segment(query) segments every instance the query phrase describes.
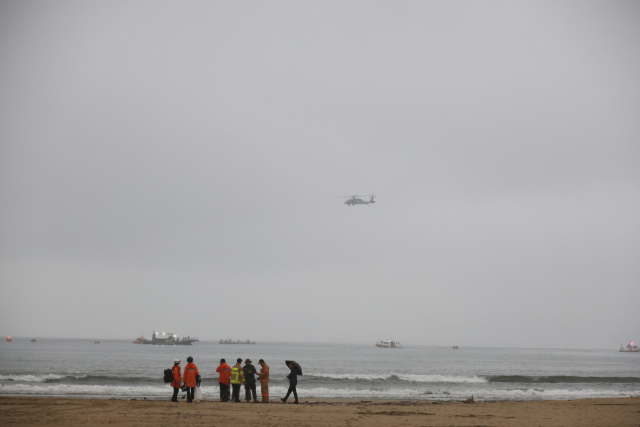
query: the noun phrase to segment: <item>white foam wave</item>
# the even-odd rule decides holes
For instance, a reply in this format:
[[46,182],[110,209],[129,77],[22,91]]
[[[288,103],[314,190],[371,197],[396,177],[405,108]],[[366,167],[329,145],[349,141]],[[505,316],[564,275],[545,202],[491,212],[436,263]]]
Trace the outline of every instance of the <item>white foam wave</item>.
[[316,374],[305,374],[305,376],[321,378],[326,378],[340,380],[363,380],[367,381],[384,380],[390,380],[396,378],[400,380],[409,382],[432,383],[485,383],[489,381],[485,378],[475,376],[473,377],[440,375],[394,374],[384,374],[380,375],[368,374],[332,374],[318,373]]
[[[86,396],[109,397],[138,397],[136,398],[150,397],[154,398],[170,396],[174,390],[169,386],[116,386],[94,385],[72,385],[64,384],[42,385],[12,384],[10,385],[0,385],[0,395],[32,395],[55,396]],[[219,396],[219,391],[218,387],[202,387],[203,397],[208,398]]]
[[[628,391],[591,389],[573,390],[539,390],[533,389],[511,390],[491,390],[465,389],[448,390],[444,389],[435,390],[398,389],[376,390],[346,389],[311,388],[313,389],[298,389],[299,398],[320,398],[381,399],[414,400],[464,400],[473,394],[476,400],[481,401],[509,400],[516,401],[545,400],[559,400],[593,398],[627,397],[631,395],[640,396],[640,390],[632,394]],[[287,389],[283,387],[274,387],[269,389],[272,395],[285,394]]]
[[475,376],[473,377],[458,376],[436,375],[417,375],[411,374],[409,375],[397,375],[399,379],[406,381],[413,382],[436,383],[486,383],[489,381],[485,378]]
[[46,374],[44,375],[0,375],[0,380],[22,381],[25,382],[44,382],[48,380],[52,380],[66,378],[62,375],[50,374]]
[[320,373],[316,374],[304,374],[308,377],[325,378],[341,380],[343,379],[348,380],[381,380],[390,379],[392,375],[381,374],[383,375],[363,374],[331,374]]
[[[593,398],[603,398],[635,396],[640,396],[640,390],[631,391],[617,390],[587,389],[574,390],[560,389],[543,390],[530,388],[522,389],[489,389],[485,390],[471,389],[426,388],[422,389],[334,389],[320,387],[316,388],[298,388],[298,394],[301,399],[314,398],[326,398],[424,400],[464,400],[472,394],[478,401],[507,400],[523,401],[530,400],[559,400]],[[172,394],[172,388],[168,386],[120,386],[86,385],[48,384],[39,385],[19,384],[2,384],[0,388],[0,395],[78,396],[107,397],[167,398]],[[215,386],[203,386],[202,390],[204,399],[217,399],[219,395],[219,388]],[[269,393],[274,397],[285,396],[288,387],[278,386],[272,386]]]

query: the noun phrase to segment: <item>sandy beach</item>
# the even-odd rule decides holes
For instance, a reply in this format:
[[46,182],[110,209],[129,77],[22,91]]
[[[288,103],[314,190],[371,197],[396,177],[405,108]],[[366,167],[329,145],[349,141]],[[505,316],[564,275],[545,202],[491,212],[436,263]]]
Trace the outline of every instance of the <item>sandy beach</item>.
[[298,405],[277,403],[263,404],[242,403],[238,404],[207,401],[191,404],[185,402],[173,403],[165,401],[84,399],[27,397],[1,397],[0,402],[0,425],[37,426],[45,425],[60,426],[76,426],[114,424],[125,426],[306,426],[458,426],[462,427],[497,426],[640,426],[640,397],[562,401],[524,402],[478,402],[471,404],[458,402],[371,401],[323,400],[303,401]]

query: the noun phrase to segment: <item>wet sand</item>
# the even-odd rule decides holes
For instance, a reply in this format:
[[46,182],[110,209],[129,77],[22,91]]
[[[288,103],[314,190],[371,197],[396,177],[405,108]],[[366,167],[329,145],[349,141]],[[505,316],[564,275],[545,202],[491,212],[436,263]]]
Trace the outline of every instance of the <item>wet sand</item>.
[[457,402],[373,401],[328,400],[302,400],[299,405],[277,403],[263,404],[244,403],[240,404],[206,401],[188,404],[184,401],[177,403],[155,400],[118,400],[29,397],[0,397],[0,425],[33,426],[86,426],[114,424],[124,426],[231,426],[235,427],[272,426],[347,426],[351,427],[388,426],[454,426],[467,427],[476,426],[640,426],[640,397],[608,399],[591,399],[567,401],[522,402],[479,402],[468,404]]

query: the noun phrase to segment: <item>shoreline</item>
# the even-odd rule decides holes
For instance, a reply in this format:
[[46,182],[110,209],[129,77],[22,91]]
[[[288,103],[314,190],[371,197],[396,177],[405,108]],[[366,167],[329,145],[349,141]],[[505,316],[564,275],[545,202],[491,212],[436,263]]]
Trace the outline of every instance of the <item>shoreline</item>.
[[[79,399],[119,401],[164,401],[171,392],[160,395],[156,394],[148,395],[142,393],[129,395],[75,394],[35,394],[13,393],[0,394],[0,398],[32,398],[55,399]],[[469,396],[459,397],[452,396],[448,399],[436,398],[427,399],[406,397],[402,398],[365,396],[355,397],[300,397],[300,401],[327,402],[384,402],[407,403],[430,403],[434,404],[463,402]],[[556,398],[545,399],[539,398],[535,399],[521,398],[504,398],[496,399],[483,397],[482,390],[475,390],[479,393],[472,392],[476,403],[545,402],[562,401],[598,400],[615,399],[640,398],[640,394],[632,392],[622,396],[595,396]],[[208,392],[201,402],[218,402],[218,391],[213,395]],[[277,392],[271,394],[271,402],[280,403],[279,398],[284,396],[284,392],[281,397]],[[178,396],[180,400],[186,400],[185,392],[180,392]],[[241,398],[244,403],[244,389],[241,389]]]
[[590,426],[637,426],[640,412],[640,397],[536,401],[484,401],[467,404],[460,401],[439,401],[328,399],[301,399],[299,405],[278,403],[274,397],[269,404],[227,403],[211,400],[190,404],[183,400],[176,403],[169,402],[169,394],[165,400],[149,399],[111,399],[8,396],[0,396],[1,425],[37,426],[44,424],[55,426],[70,426],[112,424],[127,426],[187,425],[194,426],[231,425],[240,427],[259,426],[326,426],[347,425],[353,427],[379,426],[388,427],[400,425],[413,426],[492,426],[511,427],[532,425],[550,427],[571,425]]
[[[465,399],[436,400],[418,399],[399,399],[377,398],[373,397],[367,398],[355,398],[343,397],[326,398],[300,397],[300,403],[346,403],[351,404],[355,403],[392,404],[430,404],[435,405],[442,404],[463,403]],[[42,399],[79,400],[114,401],[122,401],[163,402],[169,399],[165,396],[111,396],[89,395],[35,395],[13,394],[2,394],[0,399],[9,398]],[[608,397],[592,397],[584,398],[533,400],[521,399],[483,400],[474,394],[474,403],[533,403],[556,402],[571,402],[593,400],[640,399],[640,396]],[[207,397],[202,399],[201,403],[222,403],[216,398],[211,398]],[[280,396],[276,397],[272,397],[270,403],[280,404]],[[244,389],[241,390],[241,403],[246,403],[244,399]],[[182,391],[179,395],[179,402],[186,401],[186,397],[182,398]],[[261,400],[259,394],[257,399]],[[293,396],[288,399],[291,401]],[[168,395],[170,399],[170,393]]]

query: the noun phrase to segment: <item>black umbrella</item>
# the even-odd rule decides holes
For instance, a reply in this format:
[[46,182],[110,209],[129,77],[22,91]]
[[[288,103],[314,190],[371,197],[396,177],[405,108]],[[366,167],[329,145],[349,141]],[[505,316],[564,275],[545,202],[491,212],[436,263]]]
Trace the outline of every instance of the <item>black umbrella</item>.
[[286,360],[285,363],[289,368],[290,363],[291,364],[292,364],[298,375],[303,375],[301,367],[297,362],[289,360]]

